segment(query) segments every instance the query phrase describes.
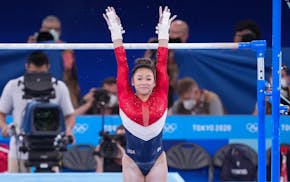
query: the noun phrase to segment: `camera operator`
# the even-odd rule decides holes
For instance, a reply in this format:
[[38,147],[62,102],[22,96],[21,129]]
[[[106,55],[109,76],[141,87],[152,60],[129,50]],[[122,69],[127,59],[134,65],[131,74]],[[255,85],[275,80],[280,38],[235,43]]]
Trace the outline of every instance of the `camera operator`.
[[[105,141],[104,140],[96,147],[95,154],[95,158],[97,162],[96,172],[122,172],[122,158],[125,151],[124,150],[126,144],[125,139],[125,129],[123,125],[121,125],[117,127],[115,139],[109,138],[111,137],[110,136],[106,136],[108,137]],[[109,143],[105,145],[110,145],[113,143],[117,144],[116,145],[116,152],[115,151],[111,151],[111,147],[104,147],[104,142],[110,142]],[[104,155],[109,155],[105,153],[115,153],[113,156],[108,157],[104,157]],[[107,137],[105,136],[102,138]]]
[[[19,132],[21,125],[23,121],[22,118],[24,114],[27,103],[31,102],[32,100],[23,98],[24,93],[22,84],[24,80],[24,75],[15,79],[11,80],[6,84],[1,96],[0,101],[0,126],[2,130],[2,136],[7,137],[9,131],[9,127],[6,123],[6,115],[12,113],[13,121],[13,126],[15,126],[16,131]],[[57,81],[57,84],[52,84],[55,91],[55,98],[51,99],[49,102],[59,104],[62,110],[65,117],[65,124],[66,128],[65,133],[68,136],[73,136],[72,130],[75,122],[74,110],[70,99],[68,89],[62,81]],[[29,168],[25,167],[24,163],[28,156],[28,152],[24,153],[19,150],[20,145],[17,141],[17,137],[13,134],[10,141],[10,147],[8,161],[8,172],[29,172]],[[49,68],[49,61],[47,55],[39,51],[35,51],[29,55],[27,61],[25,65],[27,73],[47,73]],[[53,77],[52,81],[55,80]]]
[[112,77],[109,77],[105,79],[104,80],[101,88],[91,88],[89,92],[85,95],[83,99],[83,103],[80,107],[76,109],[75,113],[76,115],[93,114],[100,114],[107,115],[118,114],[119,112],[118,102],[117,97],[117,92],[116,79]]

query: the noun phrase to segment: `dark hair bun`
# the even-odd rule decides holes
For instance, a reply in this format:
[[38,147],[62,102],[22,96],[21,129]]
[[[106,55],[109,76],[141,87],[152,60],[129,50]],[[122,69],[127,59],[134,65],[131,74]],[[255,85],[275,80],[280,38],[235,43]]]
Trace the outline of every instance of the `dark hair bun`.
[[139,58],[135,60],[135,62],[136,66],[141,65],[153,67],[155,66],[153,61],[151,59],[147,58]]
[[135,73],[137,69],[142,68],[146,68],[152,70],[153,74],[155,75],[156,70],[155,69],[155,64],[151,59],[147,58],[139,58],[135,60],[135,66],[132,71],[134,75],[134,73]]

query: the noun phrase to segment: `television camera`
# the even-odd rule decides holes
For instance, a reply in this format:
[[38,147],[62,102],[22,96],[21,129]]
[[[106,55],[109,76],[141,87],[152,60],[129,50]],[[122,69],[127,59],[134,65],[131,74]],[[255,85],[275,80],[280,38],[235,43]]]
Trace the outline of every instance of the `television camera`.
[[53,172],[52,167],[59,167],[61,164],[62,156],[62,152],[66,150],[67,145],[72,142],[72,138],[64,135],[65,127],[65,122],[62,110],[58,104],[50,103],[49,100],[55,98],[55,91],[52,84],[57,84],[57,81],[52,81],[52,77],[50,73],[26,73],[24,76],[24,81],[18,83],[24,85],[23,91],[24,91],[23,99],[27,99],[29,100],[26,106],[25,111],[20,129],[20,134],[16,133],[15,127],[10,127],[16,137],[17,141],[20,142],[21,146],[18,150],[24,153],[28,152],[28,158],[25,163],[26,167],[35,167],[37,172]]
[[103,114],[106,104],[108,104],[110,100],[110,95],[109,95],[107,90],[101,88],[97,88],[94,92],[94,95],[95,103],[97,107],[97,109],[99,109],[101,114]]
[[119,150],[116,144],[117,141],[124,149],[126,145],[126,141],[125,134],[109,134],[109,132],[106,132],[102,131],[98,134],[102,137],[101,139],[100,146],[100,150],[95,152],[94,151],[94,155],[98,155],[105,158],[115,158],[117,155]]
[[100,146],[100,150],[95,152],[94,151],[94,155],[98,155],[105,158],[114,158],[118,153],[118,149],[116,143],[117,141],[123,148],[126,145],[125,134],[109,134],[109,132],[105,131],[104,130],[104,111],[106,104],[108,104],[110,100],[110,96],[107,90],[106,90],[102,88],[99,88],[95,90],[94,95],[96,105],[100,111],[100,112],[102,119],[102,129],[99,134],[101,138]]

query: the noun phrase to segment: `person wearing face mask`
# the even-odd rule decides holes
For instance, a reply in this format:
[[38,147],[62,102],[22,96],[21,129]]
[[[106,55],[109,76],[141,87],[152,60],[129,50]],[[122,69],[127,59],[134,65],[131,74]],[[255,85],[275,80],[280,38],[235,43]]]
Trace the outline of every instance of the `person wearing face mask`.
[[[286,105],[290,106],[290,87],[289,70],[286,65],[283,64],[281,67],[281,78],[280,85],[281,83],[280,96],[280,104]],[[269,103],[269,97],[266,97],[265,102],[266,100],[265,106],[266,114],[270,115],[272,112],[272,105],[270,101]],[[269,80],[269,84],[267,89],[270,91],[271,91],[272,87],[272,68],[270,69]],[[252,114],[255,115],[259,114],[258,113],[257,103],[256,102],[255,108]],[[290,112],[290,107],[289,108],[288,112]]]
[[169,32],[169,36],[171,40],[177,42],[186,43],[189,36],[189,27],[187,23],[183,20],[177,19],[178,20],[174,20],[170,26]]
[[77,115],[92,114],[99,114],[110,115],[119,114],[119,108],[117,94],[117,90],[116,79],[113,77],[104,78],[101,88],[91,88],[89,92],[83,97],[83,104],[75,110],[75,114]]
[[281,89],[280,93],[281,99],[281,104],[288,105],[290,105],[290,88],[289,71],[286,65],[282,65],[281,74]]
[[[169,28],[169,43],[186,43],[188,39],[189,35],[189,27],[187,23],[183,20],[177,19],[179,20],[174,20],[171,24]],[[173,64],[176,66],[177,66],[175,62],[174,54],[174,50],[170,50],[169,53],[168,58],[168,62],[170,65]]]
[[60,40],[61,32],[61,23],[58,17],[57,17],[53,15],[50,15],[46,17],[42,20],[41,28],[40,26],[39,32],[34,33],[34,34],[29,36],[27,42],[29,43],[33,43],[37,42],[37,37],[40,32],[48,32],[53,36],[53,40],[56,42],[62,42],[64,41]]
[[[53,75],[59,79],[64,81],[67,86],[69,89],[70,96],[74,107],[75,108],[79,106],[81,98],[80,89],[78,81],[77,69],[76,65],[75,56],[73,50],[63,50],[61,54],[61,59],[64,61],[60,64],[55,63],[51,62],[51,67],[54,71],[51,70]],[[45,17],[42,21],[39,31],[28,37],[27,43],[42,43],[46,41],[57,43],[64,43],[64,41],[60,39],[61,37],[61,31],[62,27],[61,26],[61,22],[58,17],[57,17],[53,15],[50,15]]]
[[222,115],[224,114],[222,102],[217,94],[211,91],[204,89],[199,89],[199,88],[197,84],[193,79],[189,77],[186,77],[178,81],[178,85],[177,90],[179,98],[178,99],[170,110],[169,114],[174,114],[195,115]]

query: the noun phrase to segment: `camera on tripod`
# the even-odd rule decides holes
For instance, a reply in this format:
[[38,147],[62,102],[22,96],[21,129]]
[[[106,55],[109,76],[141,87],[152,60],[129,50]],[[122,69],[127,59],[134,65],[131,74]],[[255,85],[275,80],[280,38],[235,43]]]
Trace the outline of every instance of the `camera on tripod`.
[[62,152],[66,150],[67,145],[72,142],[72,138],[64,135],[65,127],[65,122],[63,113],[61,107],[57,104],[48,102],[55,97],[55,91],[52,84],[57,84],[57,81],[52,81],[52,77],[50,73],[26,73],[24,76],[24,81],[19,83],[24,85],[24,92],[23,99],[27,99],[32,100],[27,103],[20,130],[20,133],[17,140],[21,142],[21,146],[19,149],[21,152],[28,153],[28,158],[26,162],[26,167],[36,167],[36,172],[52,172],[52,167],[60,166],[62,158]]

